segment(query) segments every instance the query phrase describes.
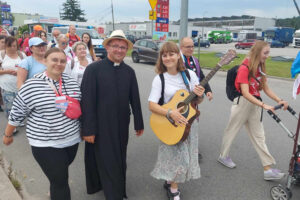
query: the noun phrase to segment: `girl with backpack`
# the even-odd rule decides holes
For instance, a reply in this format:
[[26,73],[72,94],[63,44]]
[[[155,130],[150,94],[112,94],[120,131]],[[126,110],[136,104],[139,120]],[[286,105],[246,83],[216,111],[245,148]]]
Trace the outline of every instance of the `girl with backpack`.
[[267,42],[261,41],[257,41],[250,50],[249,54],[238,69],[237,75],[235,81],[235,87],[240,94],[238,97],[234,98],[229,121],[224,133],[221,149],[220,156],[218,160],[220,163],[229,168],[235,168],[236,165],[229,156],[230,147],[237,134],[244,124],[252,143],[260,158],[264,171],[264,180],[274,180],[284,178],[284,173],[281,173],[280,170],[271,168],[271,166],[275,164],[275,160],[270,153],[266,145],[265,136],[262,120],[262,115],[263,109],[274,111],[274,107],[268,105],[263,102],[260,96],[260,91],[263,90],[265,94],[278,104],[283,104],[286,110],[288,106],[288,103],[277,96],[269,87],[267,82],[265,62],[269,55],[270,51],[270,46]]
[[[156,71],[158,74],[162,74],[163,78],[158,75],[154,78],[150,95],[148,99],[150,112],[169,117],[178,125],[186,125],[188,122],[186,118],[180,113],[180,108],[174,110],[163,108],[162,104],[169,102],[177,90],[190,88],[188,89],[194,92],[197,96],[193,103],[198,104],[202,101],[202,96],[204,93],[204,87],[198,86],[199,80],[194,72],[190,70],[185,71],[185,68],[180,53],[179,49],[174,42],[165,42],[160,50],[159,57],[156,66]],[[169,200],[180,200],[180,192],[178,189],[178,183],[183,183],[192,179],[196,179],[200,178],[200,169],[198,161],[198,123],[196,119],[191,127],[191,130],[187,139],[174,145],[169,145],[161,143],[158,150],[158,158],[154,169],[151,174],[155,178],[165,180],[164,187],[166,189]],[[183,72],[190,78],[189,84],[185,84]],[[163,87],[163,79],[164,81],[164,90]]]

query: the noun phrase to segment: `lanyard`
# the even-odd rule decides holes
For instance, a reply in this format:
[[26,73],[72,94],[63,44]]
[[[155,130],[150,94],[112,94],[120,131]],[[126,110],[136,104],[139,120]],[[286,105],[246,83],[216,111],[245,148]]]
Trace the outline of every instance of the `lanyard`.
[[[54,82],[52,82],[48,80],[47,81],[49,85],[53,90],[57,96],[61,96],[62,94],[62,79],[60,76],[59,83],[59,89],[58,93],[57,90],[53,83]],[[46,71],[46,75],[49,79],[48,73]]]

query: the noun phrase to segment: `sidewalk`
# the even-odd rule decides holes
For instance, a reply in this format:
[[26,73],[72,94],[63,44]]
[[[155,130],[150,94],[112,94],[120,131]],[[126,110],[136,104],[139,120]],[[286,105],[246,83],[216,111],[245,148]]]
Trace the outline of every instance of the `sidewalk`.
[[1,165],[0,168],[0,200],[20,200],[22,199],[10,181],[7,175],[4,171]]

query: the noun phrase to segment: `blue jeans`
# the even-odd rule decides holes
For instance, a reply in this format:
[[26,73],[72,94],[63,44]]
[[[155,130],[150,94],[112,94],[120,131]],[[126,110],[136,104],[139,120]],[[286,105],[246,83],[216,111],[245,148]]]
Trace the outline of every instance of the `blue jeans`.
[[10,112],[15,98],[17,94],[17,92],[13,92],[7,91],[3,89],[1,89],[1,91],[3,102],[3,109],[5,113],[7,118],[8,118]]

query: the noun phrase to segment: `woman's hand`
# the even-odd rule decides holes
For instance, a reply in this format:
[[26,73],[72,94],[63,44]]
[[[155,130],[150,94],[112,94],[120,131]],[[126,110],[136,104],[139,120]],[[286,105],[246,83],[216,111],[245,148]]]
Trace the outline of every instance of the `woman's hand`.
[[205,90],[202,86],[196,85],[193,91],[198,97],[201,97],[204,93]]
[[181,107],[177,109],[172,110],[170,114],[170,116],[175,122],[176,123],[180,125],[181,126],[188,124],[188,120],[183,116],[181,115],[180,111],[185,108],[183,107],[185,106]]
[[266,104],[263,104],[262,107],[263,109],[273,111],[271,112],[275,113],[274,107]]
[[16,76],[17,75],[17,71],[9,69],[5,70],[6,73],[12,75]]
[[286,110],[287,110],[288,106],[288,102],[283,100],[281,100],[277,103],[280,105],[283,105],[283,109]]
[[95,140],[95,135],[90,135],[92,136],[83,136],[82,139],[87,142],[90,143],[94,144]]
[[7,145],[7,146],[11,144],[12,142],[13,144],[13,136],[8,137],[4,135],[3,138],[3,144]]

